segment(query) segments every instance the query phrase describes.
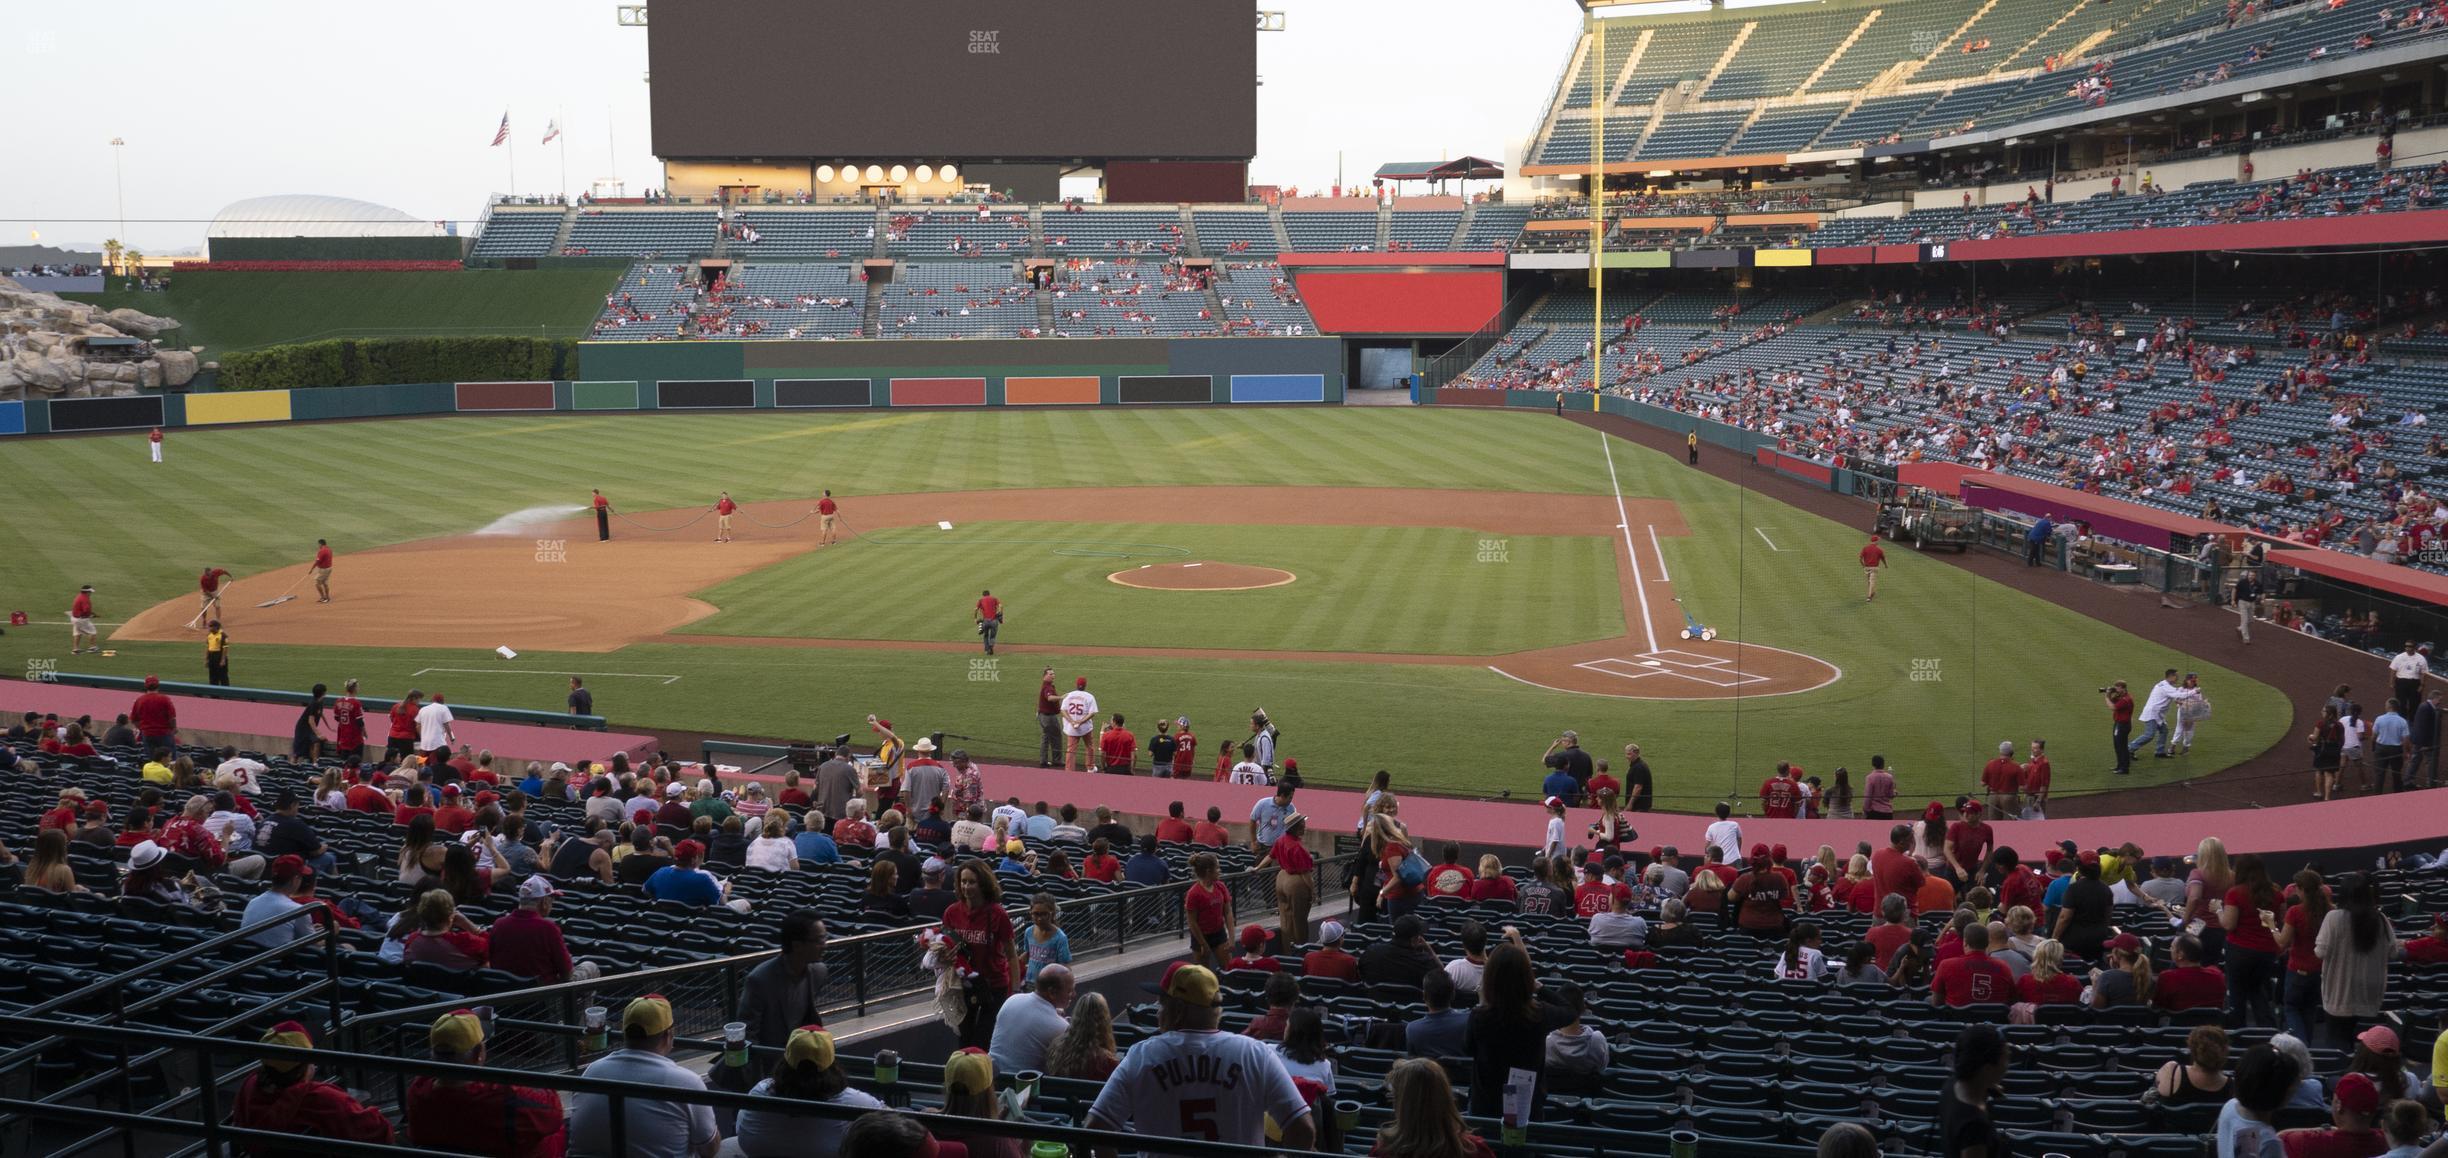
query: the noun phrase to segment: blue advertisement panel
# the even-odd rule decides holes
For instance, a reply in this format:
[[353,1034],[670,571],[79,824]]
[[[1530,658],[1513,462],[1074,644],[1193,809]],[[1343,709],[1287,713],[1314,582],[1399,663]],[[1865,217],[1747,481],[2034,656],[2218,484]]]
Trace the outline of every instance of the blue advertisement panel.
[[1325,401],[1325,380],[1323,374],[1234,374],[1230,381],[1230,401],[1237,403],[1289,403]]
[[25,408],[25,403],[21,401],[0,402],[0,435],[24,434],[27,430]]

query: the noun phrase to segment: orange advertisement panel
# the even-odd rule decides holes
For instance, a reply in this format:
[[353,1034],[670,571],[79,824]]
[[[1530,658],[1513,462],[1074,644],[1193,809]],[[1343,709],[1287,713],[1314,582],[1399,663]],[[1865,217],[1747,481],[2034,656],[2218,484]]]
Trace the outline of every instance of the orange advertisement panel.
[[1092,377],[1006,377],[1005,382],[1005,401],[1007,405],[1097,405],[1101,400],[1101,379]]

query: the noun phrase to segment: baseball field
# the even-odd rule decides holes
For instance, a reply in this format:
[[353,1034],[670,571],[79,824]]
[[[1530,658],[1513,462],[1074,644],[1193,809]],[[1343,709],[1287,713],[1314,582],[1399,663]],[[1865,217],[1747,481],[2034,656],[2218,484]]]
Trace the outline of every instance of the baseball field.
[[[2275,689],[1898,546],[1874,602],[1862,598],[1861,531],[1771,501],[1670,458],[1537,411],[1202,409],[455,418],[173,432],[163,465],[148,464],[142,433],[29,441],[8,447],[15,501],[0,507],[0,602],[35,621],[0,637],[5,668],[203,678],[195,575],[209,564],[239,577],[225,602],[236,684],[290,689],[356,677],[372,694],[444,690],[454,702],[559,708],[569,674],[581,674],[615,726],[760,737],[829,737],[879,713],[910,734],[943,729],[991,756],[1033,756],[1039,670],[1080,677],[1144,738],[1158,717],[1189,716],[1208,753],[1264,706],[1312,782],[1355,783],[1388,766],[1412,786],[1467,794],[1534,793],[1545,743],[1567,727],[1603,757],[1637,740],[1658,772],[1663,804],[1696,808],[1792,759],[1818,775],[1887,755],[1908,797],[1964,791],[2000,740],[2049,739],[2060,792],[2108,786],[2105,714],[2093,689],[2117,677],[2145,687],[2166,666],[2198,671],[2217,709],[2184,759],[2139,762],[2133,785],[2207,774],[2257,755],[2282,738],[2288,706]],[[69,655],[64,608],[90,582],[111,656]],[[969,608],[990,587],[1008,608],[997,656],[981,654]],[[318,537],[338,552],[333,604],[317,604],[301,579]],[[614,500],[613,542],[599,544],[582,507],[594,486]],[[725,489],[742,504],[733,541],[716,543],[711,504]],[[828,489],[842,506],[836,542],[821,546],[813,501]]]

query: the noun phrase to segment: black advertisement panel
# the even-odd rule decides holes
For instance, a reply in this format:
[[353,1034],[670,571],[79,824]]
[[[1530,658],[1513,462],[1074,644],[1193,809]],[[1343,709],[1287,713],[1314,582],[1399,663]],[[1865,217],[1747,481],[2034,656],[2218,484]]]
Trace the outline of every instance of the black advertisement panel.
[[737,380],[662,380],[657,382],[657,407],[663,409],[754,408],[754,388],[752,380]]
[[1213,401],[1213,381],[1209,375],[1125,376],[1118,377],[1118,400],[1125,404],[1170,403],[1208,403]]
[[60,432],[152,427],[165,425],[162,399],[158,396],[132,396],[128,397],[56,399],[50,402],[48,409],[50,430]]
[[872,405],[872,380],[864,378],[839,379],[779,379],[775,380],[776,404],[778,408],[864,407]]

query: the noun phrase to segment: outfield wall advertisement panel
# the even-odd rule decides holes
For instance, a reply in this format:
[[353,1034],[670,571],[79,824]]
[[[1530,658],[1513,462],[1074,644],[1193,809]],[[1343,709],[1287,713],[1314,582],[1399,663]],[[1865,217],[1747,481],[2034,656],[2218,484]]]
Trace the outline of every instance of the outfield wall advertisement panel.
[[1125,375],[1118,379],[1117,399],[1124,404],[1196,404],[1212,402],[1214,392],[1213,379],[1206,375]]
[[755,407],[754,381],[746,379],[725,379],[721,380],[659,380],[656,384],[656,405],[658,409],[750,409]]
[[23,434],[27,432],[26,404],[21,401],[0,402],[0,435],[10,435]]
[[524,382],[462,382],[456,384],[456,409],[463,411],[550,411],[556,409],[554,385],[550,380]]
[[774,381],[775,407],[785,409],[810,408],[861,408],[873,405],[873,381],[867,378],[830,378],[826,379],[778,379]]
[[48,402],[49,429],[55,432],[83,431],[157,427],[165,424],[165,407],[161,395],[128,397],[55,399]]

